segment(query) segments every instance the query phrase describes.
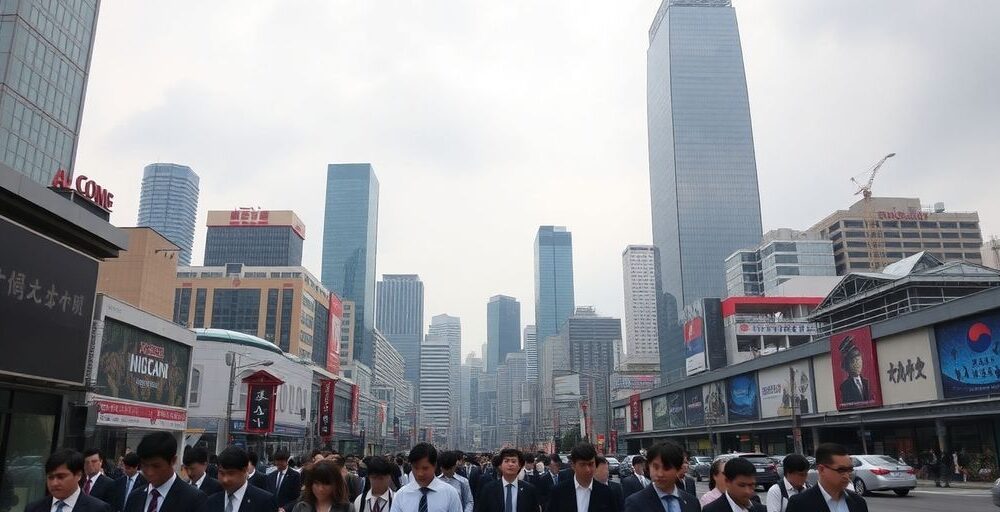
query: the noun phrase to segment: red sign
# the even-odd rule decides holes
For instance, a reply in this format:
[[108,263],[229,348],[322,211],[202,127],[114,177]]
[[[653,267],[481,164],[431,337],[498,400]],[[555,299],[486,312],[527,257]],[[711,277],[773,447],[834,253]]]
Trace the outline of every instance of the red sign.
[[603,434],[598,434],[597,437],[597,449],[598,453],[602,454],[606,453],[604,452],[605,446],[605,435]]
[[900,220],[919,220],[921,221],[929,219],[929,213],[920,211],[907,211],[905,212],[892,210],[894,211],[881,211],[877,212],[879,219]]
[[99,400],[95,402],[98,413],[96,423],[100,425],[148,428],[157,428],[175,430],[184,430],[187,425],[187,417],[185,411],[106,400]]
[[357,384],[352,384],[351,393],[351,430],[352,434],[357,435],[360,433],[359,424],[360,388]]
[[326,367],[327,371],[336,374],[340,374],[340,337],[343,319],[343,306],[339,297],[335,294],[331,292],[329,297],[328,312],[328,333],[327,348]]
[[263,370],[260,370],[242,380],[248,385],[247,403],[245,423],[245,432],[255,434],[265,434],[274,431],[275,403],[276,388],[284,382]]
[[609,434],[608,448],[609,453],[614,454],[618,453],[618,430],[611,430]]
[[882,399],[877,359],[869,325],[832,335],[830,339],[831,357],[836,402],[838,411],[882,406]]
[[637,393],[631,395],[629,399],[630,427],[632,432],[639,432],[643,430],[643,420],[642,407],[640,395]]
[[318,426],[318,431],[319,435],[325,442],[329,442],[333,436],[334,432],[334,410],[335,390],[336,380],[332,379],[322,379],[320,382],[321,386],[320,395]]
[[59,169],[53,178],[50,187],[67,190],[74,190],[77,194],[106,211],[110,212],[113,205],[114,194],[84,175],[81,175],[74,178],[65,170]]

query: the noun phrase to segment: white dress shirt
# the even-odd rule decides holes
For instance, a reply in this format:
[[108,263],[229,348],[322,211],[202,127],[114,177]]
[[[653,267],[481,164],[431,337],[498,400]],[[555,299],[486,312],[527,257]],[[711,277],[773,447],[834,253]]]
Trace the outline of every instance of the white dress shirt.
[[729,495],[726,491],[725,496],[729,503],[731,508],[732,512],[748,512],[748,509],[744,508],[736,503]]
[[[427,487],[430,491],[427,495],[428,512],[463,512],[459,495],[452,486],[435,477]],[[393,500],[391,512],[417,512],[422,493],[420,484],[413,478],[411,482],[399,490]]]
[[[233,502],[233,512],[238,512],[242,503],[245,493],[249,484],[249,481],[245,481],[245,483],[237,490],[232,494],[235,498]],[[225,512],[226,505],[229,499],[229,492],[222,491],[225,493],[223,499],[223,510],[220,512]]]
[[[509,482],[503,477],[501,477],[501,482],[503,486],[501,495],[505,505],[507,493],[507,489],[509,485],[513,486],[511,493],[512,499],[511,498],[512,504],[511,510],[517,512],[518,494],[518,481],[516,478],[514,482]],[[503,510],[507,510],[504,507]]]
[[90,483],[90,490],[93,491],[93,488],[96,483],[98,479],[103,473],[103,471],[99,471],[98,473],[94,475],[87,478],[87,479]]
[[822,484],[817,484],[819,487],[830,512],[849,512],[849,509],[846,503],[845,492],[841,493],[839,500],[833,499],[831,495],[823,488]]
[[75,505],[79,497],[82,492],[82,489],[78,487],[76,491],[71,495],[64,500],[60,500],[53,497],[52,500],[51,512],[59,512],[57,509],[57,503],[61,501],[64,503],[61,512],[67,512],[71,512]]
[[382,512],[389,512],[389,502],[393,497],[394,495],[391,489],[387,489],[385,493],[381,495],[376,495],[369,493],[365,500],[365,504],[361,502],[362,495],[359,495],[354,502],[354,507],[356,512],[374,512],[375,506],[380,498],[382,501]]
[[206,471],[198,480],[194,481],[193,485],[199,489],[200,489],[205,480],[207,476],[207,472]]
[[587,487],[582,486],[574,475],[575,490],[578,512],[583,512],[588,511],[593,487],[593,479]]
[[[799,493],[784,477],[780,482],[771,486],[768,491],[766,499],[766,504],[768,512],[784,512],[787,506],[787,502],[782,495],[779,485],[784,485],[787,491],[789,498]],[[803,486],[804,491],[807,486]]]
[[[159,493],[159,497],[156,506],[156,512],[160,512],[159,511],[170,489],[177,479],[176,473],[174,473],[165,483],[160,486],[155,488]],[[154,488],[150,482],[147,487],[147,492],[145,504],[142,510],[145,512],[149,510],[149,506],[152,499],[152,491]]]

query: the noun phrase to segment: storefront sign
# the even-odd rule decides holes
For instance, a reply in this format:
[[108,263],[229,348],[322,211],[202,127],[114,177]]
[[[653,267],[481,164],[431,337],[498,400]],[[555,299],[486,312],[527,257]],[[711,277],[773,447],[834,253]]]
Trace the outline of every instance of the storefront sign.
[[689,376],[707,370],[707,364],[705,349],[704,321],[700,316],[687,321],[684,325],[684,335],[686,366],[686,375]]
[[730,378],[727,383],[728,393],[727,407],[729,422],[759,420],[759,398],[757,380],[754,373],[747,373]]
[[705,423],[709,425],[727,423],[727,400],[724,381],[716,381],[702,386],[704,414]]
[[353,435],[358,435],[360,432],[359,418],[360,398],[360,387],[356,384],[351,384],[351,406],[350,410],[351,426],[351,431]]
[[681,428],[686,425],[685,418],[685,411],[684,396],[683,392],[676,392],[667,395],[666,398],[667,404],[668,422],[669,428]]
[[1000,392],[1000,344],[992,337],[994,332],[1000,333],[1000,311],[995,310],[988,313],[964,318],[941,324],[935,327],[939,363],[944,395],[947,398],[994,394]]
[[781,336],[788,335],[811,336],[818,335],[818,324],[814,323],[798,322],[741,322],[736,324],[736,331],[738,335],[759,336]]
[[328,334],[327,347],[326,370],[336,375],[340,373],[340,338],[343,322],[343,304],[340,298],[336,294],[331,292],[329,297],[328,312]]
[[102,395],[131,400],[177,407],[186,407],[191,347],[145,331],[120,321],[106,317],[99,359],[96,392]]
[[[273,429],[268,435],[275,436],[301,437],[307,434],[306,428],[297,426],[287,425],[280,423],[275,423]],[[238,420],[233,420],[231,424],[231,433],[254,433],[245,431],[246,424],[245,420],[240,419]]]
[[800,405],[800,414],[807,414],[813,412],[812,399],[812,387],[808,369],[809,365],[805,360],[793,364],[761,370],[758,374],[760,390],[761,418],[767,418],[792,415],[796,404]]
[[260,370],[242,380],[247,384],[248,388],[246,416],[245,421],[246,425],[245,432],[253,434],[267,434],[274,430],[275,403],[276,389],[280,385],[285,383],[264,370]]
[[113,205],[114,194],[84,175],[79,175],[74,178],[66,171],[59,169],[53,178],[51,185],[52,188],[67,190],[73,190],[80,196],[104,210],[110,212]]
[[335,390],[336,380],[332,379],[322,379],[320,382],[320,395],[318,425],[318,431],[319,435],[325,442],[329,442],[332,438],[334,433],[334,410]]
[[611,430],[609,433],[608,449],[610,454],[614,454],[618,453],[618,430]]
[[134,427],[150,429],[183,430],[187,428],[187,421],[186,410],[175,410],[158,407],[106,400],[98,400],[94,403],[97,410],[97,417],[96,424],[106,426]]
[[630,428],[630,432],[639,432],[643,431],[643,415],[641,399],[639,394],[635,393],[629,397],[629,406]]
[[845,332],[838,333],[830,337],[831,361],[837,408],[839,410],[846,410],[882,406],[882,398],[878,370],[878,363],[871,334],[870,327],[866,326]]
[[685,415],[688,426],[700,426],[705,424],[705,414],[703,404],[702,390],[701,387],[687,388],[684,393],[685,409]]

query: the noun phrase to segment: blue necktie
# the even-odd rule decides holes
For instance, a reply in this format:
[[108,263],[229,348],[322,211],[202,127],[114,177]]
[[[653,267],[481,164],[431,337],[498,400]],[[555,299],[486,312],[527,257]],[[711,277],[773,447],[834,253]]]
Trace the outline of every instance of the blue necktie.
[[513,484],[506,484],[506,498],[504,508],[504,512],[513,512],[512,496],[512,492]]
[[62,512],[63,508],[67,506],[65,502],[61,500],[57,502],[56,503],[56,512]]
[[430,489],[426,487],[423,487],[419,490],[423,493],[419,502],[418,512],[428,512],[428,503],[427,494],[429,493]]
[[661,498],[666,502],[667,507],[666,508],[667,512],[680,512],[680,506],[679,501],[677,497],[673,495],[665,495]]

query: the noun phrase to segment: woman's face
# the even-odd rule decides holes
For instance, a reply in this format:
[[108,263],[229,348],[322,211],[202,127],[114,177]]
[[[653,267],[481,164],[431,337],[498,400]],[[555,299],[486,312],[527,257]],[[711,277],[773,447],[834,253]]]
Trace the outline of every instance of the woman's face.
[[312,490],[313,494],[318,501],[328,501],[332,498],[333,490],[333,486],[330,484],[315,482],[312,485]]

